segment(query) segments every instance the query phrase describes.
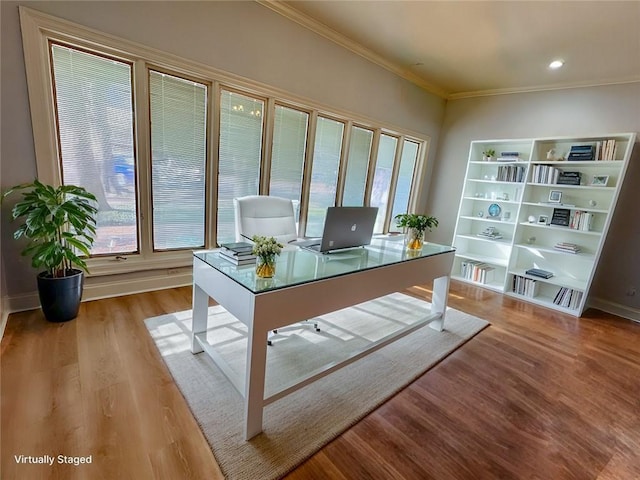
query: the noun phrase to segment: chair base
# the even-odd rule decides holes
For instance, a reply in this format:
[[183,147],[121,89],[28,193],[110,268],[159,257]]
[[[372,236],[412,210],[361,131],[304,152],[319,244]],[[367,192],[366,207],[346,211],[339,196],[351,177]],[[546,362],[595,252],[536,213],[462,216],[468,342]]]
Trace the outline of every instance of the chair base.
[[[313,325],[314,328],[316,332],[320,332],[321,330],[317,321],[312,321],[306,320],[298,323],[304,324]],[[273,343],[270,339],[269,339],[267,341],[267,345],[272,347]],[[275,329],[271,331],[273,334],[277,334],[279,329]]]

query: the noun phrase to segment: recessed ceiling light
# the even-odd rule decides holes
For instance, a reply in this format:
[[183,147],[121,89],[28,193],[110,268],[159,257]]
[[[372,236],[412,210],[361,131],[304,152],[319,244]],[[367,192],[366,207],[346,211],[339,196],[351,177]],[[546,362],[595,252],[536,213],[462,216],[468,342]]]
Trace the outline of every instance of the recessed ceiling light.
[[549,68],[553,69],[557,69],[563,66],[564,64],[565,63],[561,60],[554,60],[549,64]]

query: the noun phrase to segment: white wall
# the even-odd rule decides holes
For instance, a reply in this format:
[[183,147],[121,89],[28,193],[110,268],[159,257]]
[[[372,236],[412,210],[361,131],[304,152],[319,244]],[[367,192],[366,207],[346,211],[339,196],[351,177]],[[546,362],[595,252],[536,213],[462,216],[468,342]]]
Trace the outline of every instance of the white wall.
[[[640,132],[640,83],[461,99],[448,102],[428,202],[428,211],[440,218],[440,226],[430,237],[434,242],[447,243],[452,242],[455,223],[468,156],[469,144],[473,140],[508,138],[521,138],[582,135],[599,135],[609,133]],[[595,278],[591,294],[594,302],[610,304],[608,310],[636,318],[640,312],[640,256],[637,249],[640,244],[640,220],[638,213],[640,194],[640,145],[636,144],[633,155]],[[628,287],[633,285],[639,290],[635,297],[626,295]]]
[[[407,81],[254,2],[235,1],[231,2],[113,2],[107,1],[75,2],[19,2],[1,1],[1,73],[2,103],[1,188],[34,179],[36,172],[18,13],[18,4],[89,27],[263,83],[342,111],[350,111],[388,125],[410,130],[431,137],[430,163],[434,157],[446,101],[424,91]],[[8,212],[5,206],[2,212],[2,263],[9,279],[5,292],[12,298],[28,297],[24,303],[29,303],[35,289],[35,274],[26,258],[20,257],[18,244],[11,239],[11,229],[7,221]],[[427,190],[420,203],[425,204]]]

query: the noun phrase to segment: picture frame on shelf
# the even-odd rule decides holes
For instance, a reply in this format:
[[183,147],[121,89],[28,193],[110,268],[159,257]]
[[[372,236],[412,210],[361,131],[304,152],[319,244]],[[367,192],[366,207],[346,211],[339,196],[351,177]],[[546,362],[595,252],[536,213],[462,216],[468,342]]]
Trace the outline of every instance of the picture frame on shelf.
[[562,197],[562,192],[558,190],[551,190],[549,194],[549,198],[548,201],[550,203],[561,203]]
[[609,176],[607,175],[594,175],[592,179],[591,184],[593,186],[607,186],[609,178]]
[[543,225],[547,225],[549,220],[549,217],[546,215],[539,215],[538,218],[537,223]]

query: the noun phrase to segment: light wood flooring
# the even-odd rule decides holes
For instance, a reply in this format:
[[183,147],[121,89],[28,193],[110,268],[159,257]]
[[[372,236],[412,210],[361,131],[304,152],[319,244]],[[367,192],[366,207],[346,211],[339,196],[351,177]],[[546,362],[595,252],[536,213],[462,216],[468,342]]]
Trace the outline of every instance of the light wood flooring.
[[[332,479],[454,479],[640,480],[640,324],[592,310],[579,319],[453,281],[448,305],[489,320],[493,324],[288,475],[287,480]],[[218,479],[223,478],[203,436],[144,327],[144,318],[190,308],[191,288],[185,287],[82,303],[79,318],[63,324],[46,323],[39,311],[11,314],[0,346],[1,416],[1,478],[5,480],[40,479],[170,479]],[[17,464],[14,455],[92,456],[91,466]],[[430,299],[429,287],[414,287],[410,293]]]

